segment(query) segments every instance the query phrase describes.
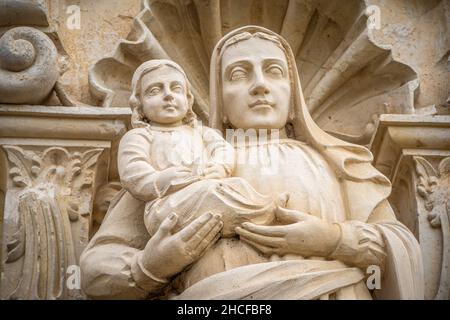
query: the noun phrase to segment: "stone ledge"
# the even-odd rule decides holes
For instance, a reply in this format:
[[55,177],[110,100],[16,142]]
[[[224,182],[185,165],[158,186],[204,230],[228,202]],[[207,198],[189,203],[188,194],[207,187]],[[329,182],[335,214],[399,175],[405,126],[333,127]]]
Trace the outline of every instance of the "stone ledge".
[[435,116],[411,115],[396,115],[391,114],[380,116],[376,132],[371,141],[370,148],[374,156],[374,165],[393,182],[395,176],[396,170],[404,152],[411,153],[411,149],[418,153],[431,153],[442,152],[450,150],[450,116],[437,115]]
[[131,109],[128,107],[124,107],[106,108],[90,106],[71,107],[63,106],[49,106],[27,105],[22,105],[0,104],[0,115],[5,114],[27,115],[32,114],[36,115],[55,116],[59,117],[63,115],[70,117],[93,117],[104,116],[109,118],[126,117],[131,116]]
[[0,137],[19,138],[38,138],[77,139],[102,140],[114,140],[119,139],[130,127],[130,122],[131,112],[130,108],[110,108],[88,107],[64,107],[58,106],[54,107],[42,106],[12,105],[0,105]]

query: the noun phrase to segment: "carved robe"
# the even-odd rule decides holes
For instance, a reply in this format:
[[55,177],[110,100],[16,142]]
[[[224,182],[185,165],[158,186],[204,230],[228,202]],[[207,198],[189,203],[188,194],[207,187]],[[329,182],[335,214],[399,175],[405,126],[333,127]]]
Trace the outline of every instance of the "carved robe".
[[[235,174],[247,180],[261,193],[276,195],[281,191],[289,190],[288,208],[308,213],[340,226],[342,235],[338,246],[326,259],[322,257],[303,257],[291,254],[283,256],[272,256],[270,260],[259,259],[259,264],[248,264],[255,259],[255,253],[250,246],[237,240],[222,240],[205,254],[202,260],[183,274],[183,282],[187,287],[176,299],[372,299],[366,285],[367,269],[370,265],[379,267],[382,275],[390,277],[388,281],[383,281],[381,288],[394,281],[390,276],[402,277],[401,289],[397,292],[383,290],[386,298],[416,298],[420,289],[420,282],[414,282],[415,275],[420,275],[420,256],[417,256],[417,242],[407,228],[397,221],[387,201],[383,200],[368,217],[359,217],[351,219],[347,217],[343,186],[329,165],[319,153],[305,143],[290,139],[242,147],[246,155],[259,154],[263,163],[273,170],[262,170],[262,164],[248,165],[249,161],[235,169]],[[246,254],[235,255],[236,250]]]

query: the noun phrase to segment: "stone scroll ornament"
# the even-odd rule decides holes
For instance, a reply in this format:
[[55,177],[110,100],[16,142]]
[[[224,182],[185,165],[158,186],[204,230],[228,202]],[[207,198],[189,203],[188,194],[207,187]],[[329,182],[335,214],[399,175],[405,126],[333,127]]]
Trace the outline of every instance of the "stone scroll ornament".
[[39,104],[45,100],[51,93],[55,85],[59,75],[58,64],[58,53],[55,46],[48,36],[36,29],[28,27],[17,27],[6,32],[0,39],[0,103],[13,104]]
[[7,296],[1,298],[14,299],[53,299],[82,298],[81,293],[66,286],[66,272],[71,265],[77,265],[76,245],[71,225],[81,219],[89,219],[89,215],[92,210],[96,167],[98,159],[103,149],[89,149],[85,151],[73,151],[60,147],[51,147],[41,151],[29,150],[16,146],[4,146],[9,162],[9,174],[11,186],[15,191],[17,202],[14,207],[15,232],[7,239],[6,272],[8,272],[8,264],[19,264],[13,268],[21,270],[12,278],[16,278],[2,294],[8,291]]
[[416,170],[418,177],[417,191],[419,195],[424,201],[424,206],[428,213],[428,219],[433,228],[441,228],[442,236],[442,258],[441,273],[439,285],[435,298],[438,300],[446,300],[450,299],[450,200],[450,187],[450,157],[445,158],[439,162],[438,171],[425,159],[421,157],[414,157]]

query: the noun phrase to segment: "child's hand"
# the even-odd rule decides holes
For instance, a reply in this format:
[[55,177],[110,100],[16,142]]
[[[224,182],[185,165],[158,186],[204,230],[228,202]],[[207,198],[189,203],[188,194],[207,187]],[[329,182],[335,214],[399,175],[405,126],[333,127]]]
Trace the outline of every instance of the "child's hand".
[[203,178],[206,179],[220,179],[228,177],[228,174],[224,166],[222,165],[217,164],[213,163],[208,163],[203,171]]
[[175,167],[170,167],[162,171],[161,172],[159,176],[159,182],[164,185],[170,185],[174,186],[177,185],[181,185],[189,181],[194,177],[193,173],[191,169],[183,166],[179,166]]

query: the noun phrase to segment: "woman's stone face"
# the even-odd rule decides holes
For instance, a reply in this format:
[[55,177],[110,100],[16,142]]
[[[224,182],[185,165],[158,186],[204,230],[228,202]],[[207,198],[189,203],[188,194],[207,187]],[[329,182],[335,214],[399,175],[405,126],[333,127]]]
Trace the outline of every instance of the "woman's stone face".
[[222,81],[223,114],[234,128],[245,129],[280,129],[284,127],[287,121],[290,107],[291,88],[287,61],[284,52],[274,43],[268,40],[256,37],[241,41],[226,48],[223,54],[221,67]]

